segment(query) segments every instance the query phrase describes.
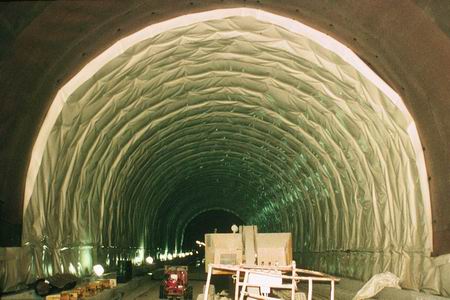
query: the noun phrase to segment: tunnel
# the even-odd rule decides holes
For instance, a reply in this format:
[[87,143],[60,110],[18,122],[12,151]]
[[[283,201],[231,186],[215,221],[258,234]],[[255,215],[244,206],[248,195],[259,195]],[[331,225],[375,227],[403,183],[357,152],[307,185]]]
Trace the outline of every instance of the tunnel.
[[181,240],[182,240],[181,247],[183,249],[195,249],[199,248],[203,251],[203,247],[198,247],[197,241],[202,242],[204,241],[205,234],[214,233],[230,233],[232,225],[240,226],[244,224],[243,220],[238,216],[232,212],[221,209],[211,209],[199,213],[184,225],[184,228]]
[[[177,255],[195,250],[195,242],[208,232],[227,232],[232,224],[257,225],[260,232],[292,232],[294,259],[303,267],[365,281],[375,274],[389,270],[400,277],[403,288],[447,295],[442,273],[447,264],[448,232],[437,227],[437,220],[448,207],[448,196],[439,202],[432,178],[440,172],[431,167],[427,143],[432,143],[414,105],[406,93],[350,46],[305,20],[294,18],[276,7],[255,1],[256,8],[239,5],[204,7],[200,10],[180,8],[179,13],[167,13],[159,19],[147,21],[146,26],[135,26],[117,38],[87,54],[81,51],[82,64],[66,66],[65,80],[51,78],[57,84],[51,88],[34,124],[34,138],[28,142],[28,157],[22,170],[20,248],[4,248],[26,263],[14,274],[15,262],[2,264],[2,289],[12,289],[35,278],[69,271],[80,276],[88,274],[97,262],[115,268],[120,258],[131,259],[134,264],[141,264],[146,256],[158,258]],[[60,8],[70,20],[70,4],[35,5],[38,16]]]

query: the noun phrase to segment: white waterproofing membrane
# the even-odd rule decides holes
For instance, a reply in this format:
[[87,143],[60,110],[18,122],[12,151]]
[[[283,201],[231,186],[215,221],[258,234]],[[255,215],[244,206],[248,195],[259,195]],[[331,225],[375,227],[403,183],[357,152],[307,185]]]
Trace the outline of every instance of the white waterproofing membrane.
[[[24,247],[32,254],[33,268],[25,270],[27,278],[70,270],[80,275],[90,271],[93,264],[100,262],[114,267],[117,257],[135,257],[142,262],[143,255],[181,251],[181,239],[186,222],[201,211],[216,208],[234,212],[248,224],[257,224],[261,232],[292,231],[297,262],[303,266],[339,275],[366,280],[374,274],[389,271],[400,277],[402,287],[438,291],[439,275],[431,260],[431,222],[426,172],[420,143],[414,123],[397,94],[390,89],[349,50],[329,37],[295,21],[258,10],[240,8],[214,11],[185,16],[150,26],[132,37],[120,41],[91,63],[60,91],[48,114],[35,146],[27,180],[23,238]],[[4,279],[10,287],[21,276],[5,274]]]

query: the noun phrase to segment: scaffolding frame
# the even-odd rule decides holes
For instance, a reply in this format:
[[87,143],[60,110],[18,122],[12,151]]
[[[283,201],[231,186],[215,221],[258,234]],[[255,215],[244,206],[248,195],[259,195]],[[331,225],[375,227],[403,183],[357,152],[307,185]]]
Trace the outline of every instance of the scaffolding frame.
[[[307,299],[312,300],[313,292],[313,282],[330,282],[331,287],[330,292],[330,299],[334,300],[335,288],[335,282],[339,282],[340,279],[324,273],[310,270],[296,268],[296,264],[293,260],[291,265],[283,266],[268,266],[246,265],[235,265],[213,264],[208,264],[208,273],[204,293],[204,300],[208,300],[209,288],[211,281],[211,277],[214,271],[219,271],[229,273],[235,280],[235,287],[234,300],[243,300],[247,297],[252,299],[271,300],[279,300],[280,298],[270,297],[266,294],[261,295],[260,293],[256,294],[250,293],[247,289],[250,287],[276,289],[290,289],[290,300],[295,300],[295,293],[299,290],[297,284],[302,281],[308,282],[308,288]],[[248,281],[252,274],[277,278],[281,281],[286,281],[289,283],[276,284],[264,282],[256,283]],[[240,280],[243,275],[243,281]]]

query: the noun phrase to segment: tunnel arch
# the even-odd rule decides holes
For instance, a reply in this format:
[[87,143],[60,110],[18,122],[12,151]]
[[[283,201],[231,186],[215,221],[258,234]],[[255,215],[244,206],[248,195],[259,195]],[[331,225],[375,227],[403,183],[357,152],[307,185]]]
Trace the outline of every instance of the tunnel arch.
[[[310,140],[310,144],[315,145],[316,149],[312,148],[317,151],[311,151],[310,150],[311,154],[309,154],[308,159],[314,161],[316,166],[321,165],[319,164],[320,158],[326,158],[325,160],[329,163],[328,167],[333,168],[334,164],[330,162],[337,157],[341,156],[342,156],[342,153],[338,153],[336,157],[332,157],[328,155],[330,151],[324,147],[326,145],[328,146],[331,144],[325,144],[323,145],[319,143],[319,140],[316,141],[317,137],[317,135],[314,139],[314,135],[311,133],[308,134],[300,135],[302,137],[306,140]],[[289,215],[288,208],[286,207],[278,207],[273,203],[269,202],[267,206],[264,207],[267,208],[268,213],[266,215],[262,215],[261,218],[263,219],[258,219],[259,216],[255,217],[255,222],[262,225],[267,224],[267,220],[271,219],[270,216],[274,216],[274,211],[279,210],[282,214],[287,216]],[[317,207],[319,202],[320,204],[320,198],[324,195],[314,194],[312,197],[305,192],[306,191],[300,190],[302,191],[296,191],[298,192],[293,194],[295,195],[302,194],[305,199],[309,199],[311,197],[311,201],[300,202],[303,204],[311,210],[313,210],[316,208],[312,208],[314,205],[314,203]],[[311,182],[311,185],[305,184],[305,186],[309,186],[311,188],[315,186],[315,183],[319,185],[320,187],[319,183],[324,182],[318,178],[324,178],[328,176],[323,175],[329,172],[328,168],[321,167],[322,169],[320,170],[328,170],[323,172],[316,175],[316,174],[313,173],[315,172],[309,173],[314,175],[307,178],[306,177],[304,178],[305,182]],[[289,128],[291,128],[295,123],[291,121],[294,120],[295,114],[289,116],[289,118],[284,117],[286,116],[280,117],[273,117],[272,121],[276,122],[274,121],[280,122],[281,126],[279,127],[285,127],[283,132],[289,132]],[[431,228],[424,229],[428,234],[426,238],[427,240],[420,246],[424,246],[424,253],[429,253],[431,250]],[[251,125],[246,124],[249,126],[257,124],[260,122],[259,118],[261,118],[264,120],[261,122],[267,122],[266,119],[270,119],[272,117],[271,114],[267,112],[259,116],[257,115],[252,118],[256,120],[254,120],[249,124]],[[407,110],[402,105],[400,100],[399,97],[394,95],[394,106],[392,106],[392,109],[397,109],[402,110],[404,114]],[[324,191],[328,191],[328,194],[324,196],[334,197],[332,196],[333,192],[339,193],[339,191],[345,191],[345,188],[342,188],[342,183],[337,183],[336,185],[341,187],[336,189],[333,189],[329,190],[325,188]],[[280,189],[282,197],[287,199],[291,198],[288,202],[290,201],[295,202],[292,198],[292,195],[287,192],[287,188],[285,186],[281,186]],[[251,115],[251,108],[255,108],[256,106],[254,105],[252,106],[243,106],[242,110],[240,114],[247,116]],[[336,205],[344,205],[344,206],[348,203],[345,201],[341,202],[337,202],[329,200],[327,197],[323,197],[328,200],[325,202],[329,203],[324,206],[325,207]],[[317,226],[318,227],[310,226],[315,228],[320,231],[315,233],[316,236],[320,236],[322,234],[322,230],[324,231],[331,230],[330,228],[325,226],[324,228]],[[283,85],[281,80],[278,81],[274,79],[272,83],[274,86],[274,91],[281,93],[280,91],[276,89],[278,86],[282,86]],[[403,129],[411,131],[407,133],[417,134],[414,127],[413,123],[409,123],[408,127]],[[251,95],[257,93],[257,92],[261,93],[258,95],[262,95],[261,91],[249,89],[249,90],[244,91],[247,93]],[[136,210],[132,212],[132,208],[128,208],[128,211],[126,211],[126,215],[131,216],[135,216]],[[170,191],[171,187],[173,190],[173,183],[172,186],[167,187],[168,191],[160,196],[164,197],[168,197],[170,195]],[[71,96],[65,100],[60,100],[63,101],[58,103],[54,106],[56,106],[63,104],[61,103],[67,101],[66,105],[70,105],[71,99],[68,99],[73,96]],[[420,190],[419,194],[425,195],[425,199],[422,199],[426,205],[428,199],[426,199],[427,192],[422,190]],[[253,82],[255,82],[252,77],[256,74],[249,74],[251,78],[243,78],[244,81]],[[223,102],[229,100],[226,96],[226,93],[222,92],[224,94],[222,100],[220,97],[217,102]],[[182,108],[184,107],[180,107],[179,106],[178,111],[183,111],[187,114],[192,108],[186,109]],[[315,240],[316,244],[313,248],[315,247],[317,249],[322,250],[320,244],[317,239]],[[371,269],[367,274],[357,274],[356,275],[361,278],[366,277],[368,273],[369,274],[373,272]],[[426,178],[426,173],[422,173],[421,182],[421,187],[424,188],[423,183],[423,178]],[[336,175],[340,173],[339,170],[343,168],[338,167],[334,170],[330,170],[336,174]],[[280,175],[279,173],[282,175],[285,175],[284,172],[277,172],[272,171],[270,172],[270,168],[268,173],[273,173],[276,175]],[[417,160],[419,164],[424,162],[420,155],[414,158],[418,159]],[[213,163],[211,170],[217,170],[219,167],[219,165]],[[326,129],[323,133],[319,134],[316,133],[318,136],[327,137],[327,134]],[[272,186],[270,183],[274,184],[275,182],[274,180],[268,184],[263,184],[260,186],[265,187]],[[137,239],[135,239],[130,242],[133,244],[137,244],[141,242]],[[303,121],[302,125],[308,124],[310,120],[307,118]],[[233,111],[225,111],[227,116],[232,116]],[[124,205],[120,202],[116,203],[110,203],[111,207],[114,205]],[[100,194],[108,192],[109,191],[97,191],[93,188],[95,192]],[[259,11],[256,13],[260,16],[266,16],[263,12]],[[339,229],[338,232],[340,235],[342,232],[349,231],[349,229],[347,228],[341,231]],[[284,224],[282,229],[289,229],[289,225],[288,224]],[[369,90],[373,92],[372,88],[373,89],[380,88],[380,86],[376,87],[370,86]],[[280,128],[276,126],[272,126],[274,127],[269,129],[276,131]],[[286,186],[289,185],[289,180],[286,180],[282,181]],[[315,119],[310,122],[311,124],[311,128],[314,128]],[[45,124],[42,132],[45,132],[47,129],[49,134],[50,128],[45,128]],[[308,164],[307,162],[303,162],[303,164],[300,164],[306,168],[307,168]],[[239,98],[239,95],[235,96],[235,97],[242,101],[249,100],[245,99]],[[155,208],[149,207],[147,205],[146,210],[150,211]],[[304,161],[306,159],[299,156],[298,160],[300,161]],[[239,108],[239,104],[236,104],[236,106],[233,106],[233,110]],[[318,119],[325,124],[327,120],[328,119]],[[424,226],[425,228],[430,225],[428,222],[431,220],[427,220],[427,222]],[[37,150],[37,152],[41,152],[44,156],[44,149],[40,149],[42,150]],[[29,168],[30,172],[34,172],[32,171],[37,169],[32,167]],[[326,113],[330,114],[330,118],[332,119],[334,115],[332,113],[328,112]],[[114,227],[114,225],[108,224],[104,224],[106,227],[106,225],[110,227],[110,228]],[[420,143],[412,146],[416,146],[415,150],[417,150],[418,145],[420,149]],[[291,143],[293,142],[288,139],[284,142],[286,143]],[[316,82],[312,81],[315,85],[320,85],[320,82]],[[145,224],[139,223],[135,225],[138,227],[143,225]],[[122,227],[119,226],[122,231],[123,232],[127,231],[123,228],[123,224]],[[225,81],[227,80],[226,76],[223,76],[222,80]],[[239,82],[232,82],[232,84],[237,85],[239,85]],[[269,160],[270,161],[276,161],[277,159],[278,158],[274,158]],[[341,176],[337,176],[337,181],[341,180]],[[306,214],[305,213],[304,219],[308,219],[308,215]],[[314,221],[309,215],[309,221],[313,222]],[[382,101],[384,100],[384,96],[380,93]],[[313,113],[309,111],[308,110],[306,114],[307,116],[309,112],[312,116]],[[146,168],[141,171],[146,171],[151,170],[148,168]],[[40,183],[43,182],[38,179],[36,182],[38,182],[38,184],[42,184]],[[149,188],[147,190],[151,191],[150,187],[152,187],[151,185],[145,187]],[[289,53],[289,51],[285,51],[284,55],[290,54]],[[323,95],[318,95],[319,100],[320,98],[321,97],[326,97]],[[324,212],[318,211],[317,214],[320,215]],[[284,219],[283,217],[284,223],[286,223],[287,217],[285,217]],[[249,176],[256,174],[251,172],[246,175],[250,174]],[[231,95],[235,95],[232,93],[230,93],[230,91],[225,91]],[[208,107],[208,109],[214,110],[214,107]],[[147,129],[141,128],[141,132],[145,131]],[[90,235],[95,236],[95,234],[91,232],[91,233],[87,234]],[[328,263],[331,267],[331,269],[335,265]],[[426,171],[423,165],[422,167],[422,171]],[[308,106],[304,106],[308,109],[313,109]],[[376,143],[374,143],[373,147],[377,148]],[[288,134],[280,134],[280,136],[285,136]],[[362,163],[362,165],[366,164],[367,166],[367,161]],[[349,197],[349,195],[344,195],[341,197]],[[94,241],[94,244],[99,242],[103,242],[101,241]],[[372,76],[374,75],[373,71],[372,73],[368,73]],[[341,113],[346,109],[342,109],[342,111],[337,111]],[[45,181],[45,175],[41,180]],[[425,209],[424,213],[426,214],[427,213],[427,209]],[[289,99],[287,92],[285,96]],[[297,129],[298,130],[302,130],[302,127],[298,128]],[[328,177],[327,180],[334,181]],[[390,93],[394,92],[391,90],[389,90],[389,94]],[[32,159],[33,162],[37,161],[36,159]],[[297,147],[292,147],[295,149],[300,149]],[[346,159],[342,159],[342,161],[346,162]],[[414,178],[416,176],[410,176],[412,177],[408,179]],[[275,193],[273,189],[273,187],[271,191],[271,192]],[[45,188],[41,191],[45,193]],[[362,202],[371,202],[366,200],[365,200]],[[286,110],[282,113],[287,114]],[[165,179],[162,176],[160,180],[161,180]],[[102,237],[102,240],[107,239],[104,237]],[[226,87],[230,90],[233,90],[229,87]],[[260,110],[256,112],[260,112],[265,110]],[[399,123],[406,122],[402,120]],[[101,172],[106,172],[105,170],[101,170]],[[120,185],[116,187],[118,188],[122,187]],[[335,210],[338,212],[341,210],[337,209]],[[246,11],[247,12],[249,10],[240,10],[242,11]],[[411,122],[413,120],[408,120],[410,121],[406,121],[407,122]],[[316,264],[316,262],[313,262],[312,265]],[[201,106],[201,102],[197,105]],[[396,126],[392,126],[392,128],[396,128]],[[101,153],[105,153],[108,151],[104,151]],[[93,156],[95,156],[93,152],[91,152]],[[82,184],[81,180],[78,184]],[[33,187],[34,189],[35,185],[33,182]],[[329,186],[333,186],[333,184],[329,184]],[[258,193],[254,191],[254,195]],[[28,222],[28,218],[24,221]],[[267,229],[271,229],[269,225]],[[333,149],[333,146],[331,146],[330,145],[331,149]],[[279,166],[278,165],[274,166],[279,168]],[[142,185],[146,184],[145,183],[143,181]],[[30,191],[30,188],[27,188],[28,191]],[[313,234],[308,235],[313,237]],[[177,157],[172,158],[176,160]],[[225,178],[220,176],[219,176],[219,178]],[[137,231],[134,229],[132,229],[132,231]],[[284,31],[283,34],[287,34]],[[282,50],[280,49],[276,49],[280,51]],[[233,63],[229,63],[230,66]],[[265,105],[269,105],[269,102]],[[287,105],[289,108],[289,102]],[[290,105],[294,107],[296,106],[294,105]],[[57,122],[56,118],[54,122]],[[238,165],[240,164],[236,163],[234,164]],[[115,174],[111,174],[112,177]],[[326,211],[329,208],[325,208]],[[101,209],[100,212],[104,212]],[[347,273],[345,270],[343,273]],[[221,71],[226,71],[224,70],[218,70]],[[232,136],[230,139],[233,140]],[[335,144],[338,145],[337,141]],[[410,148],[409,151],[412,153]],[[195,71],[194,73],[194,78],[195,76]],[[309,78],[311,79],[309,80],[313,79],[315,78]],[[62,97],[61,95],[57,97]],[[330,94],[328,96],[331,98]],[[311,149],[311,148],[306,147],[306,148]],[[377,151],[382,151],[377,149]],[[30,196],[34,193],[31,193],[30,195]],[[349,249],[344,249],[345,251]],[[147,183],[147,184],[151,184],[152,183]],[[414,282],[411,284],[414,285]],[[208,101],[212,101],[210,100],[208,99]],[[74,107],[76,106],[74,103]],[[59,108],[63,109],[63,107]],[[99,111],[101,111],[101,107]],[[97,137],[99,136],[101,135],[97,135]],[[298,140],[298,136],[296,139]],[[232,145],[236,145],[238,144],[234,144]],[[361,146],[360,144],[361,148],[364,148]],[[284,148],[282,147],[280,146],[280,148]],[[365,152],[363,151],[361,150],[361,152]],[[394,155],[396,154],[398,153],[394,153]],[[122,163],[126,164],[126,162]],[[144,178],[146,177],[142,177],[140,178]],[[123,182],[122,180],[122,184],[124,184]],[[425,185],[426,189],[427,185]],[[414,212],[410,213],[414,214]],[[350,248],[352,247],[348,247],[346,248]],[[220,107],[220,104],[219,106],[216,107]],[[64,125],[63,123],[60,124]],[[223,16],[220,17],[223,18]],[[75,90],[74,93],[76,93]],[[319,103],[318,106],[320,106]],[[63,110],[62,113],[64,113]],[[341,117],[343,117],[342,114]],[[352,136],[351,133],[350,136]],[[368,140],[370,140],[369,137]],[[289,149],[289,147],[286,148]],[[267,152],[266,155],[268,155]],[[90,167],[93,168],[93,166]],[[351,173],[350,170],[349,173]],[[351,177],[350,174],[349,177]],[[235,200],[238,201],[238,199]],[[27,216],[26,213],[25,216]],[[204,81],[206,80],[205,78]],[[417,151],[416,154],[417,156]],[[70,167],[70,162],[69,165]],[[352,164],[347,164],[350,165]],[[408,168],[410,167],[409,165]],[[312,169],[314,168],[309,168]],[[223,176],[225,175],[220,175]],[[103,201],[102,204],[103,206]],[[162,201],[161,204],[163,203]],[[298,127],[298,123],[297,126]],[[420,150],[419,153],[420,154]]]

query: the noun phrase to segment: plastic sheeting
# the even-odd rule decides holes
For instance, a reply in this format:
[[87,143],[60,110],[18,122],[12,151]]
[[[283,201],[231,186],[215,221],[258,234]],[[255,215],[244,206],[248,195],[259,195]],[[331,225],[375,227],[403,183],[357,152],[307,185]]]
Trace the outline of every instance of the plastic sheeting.
[[30,167],[30,199],[25,208],[23,242],[39,253],[47,248],[51,259],[45,263],[45,255],[34,255],[37,275],[57,272],[75,265],[75,273],[88,272],[93,262],[104,261],[108,255],[137,256],[180,251],[182,231],[186,222],[202,211],[218,208],[234,212],[249,224],[257,224],[262,231],[292,231],[298,260],[303,265],[332,273],[363,279],[388,269],[399,275],[404,287],[437,289],[430,273],[431,227],[425,168],[414,123],[399,99],[382,90],[379,78],[371,72],[362,73],[361,60],[351,65],[348,57],[329,50],[334,45],[329,37],[320,42],[320,34],[293,21],[256,10],[241,9],[212,12],[213,17],[200,22],[198,16],[155,25],[158,33],[130,45],[118,44],[120,55],[110,49],[92,76],[71,87],[73,91],[51,107],[47,119],[54,118],[54,123],[42,129]]
[[353,300],[358,300],[369,299],[377,295],[380,291],[386,287],[391,287],[400,289],[399,283],[400,279],[396,275],[389,272],[384,273],[376,274],[358,291]]

